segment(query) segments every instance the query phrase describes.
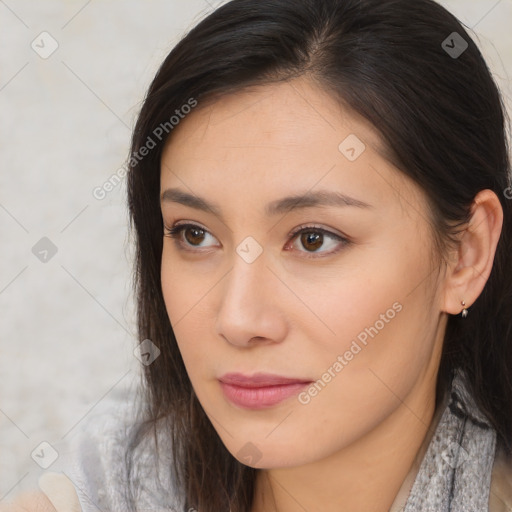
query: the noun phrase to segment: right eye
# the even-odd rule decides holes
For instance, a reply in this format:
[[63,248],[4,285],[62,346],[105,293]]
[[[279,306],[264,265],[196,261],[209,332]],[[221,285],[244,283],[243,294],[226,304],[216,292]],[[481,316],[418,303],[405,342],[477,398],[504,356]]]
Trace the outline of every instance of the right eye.
[[196,224],[187,223],[185,224],[179,224],[175,225],[171,228],[165,228],[165,235],[175,240],[178,247],[184,247],[184,250],[195,250],[190,248],[194,247],[203,248],[212,247],[212,244],[200,245],[209,237],[214,240],[217,240],[207,230]]

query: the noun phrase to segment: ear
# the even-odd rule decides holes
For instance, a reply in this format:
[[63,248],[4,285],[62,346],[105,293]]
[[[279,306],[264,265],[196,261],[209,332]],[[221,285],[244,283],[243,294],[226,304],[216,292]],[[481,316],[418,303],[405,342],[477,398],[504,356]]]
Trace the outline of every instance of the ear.
[[[469,308],[476,300],[481,293],[490,275],[499,238],[501,233],[503,221],[503,211],[498,197],[493,191],[486,189],[481,191],[476,195],[471,207],[471,218],[460,240],[459,246],[453,253],[446,272],[443,311],[455,315],[460,313],[464,307]],[[462,300],[466,305],[462,306]]]

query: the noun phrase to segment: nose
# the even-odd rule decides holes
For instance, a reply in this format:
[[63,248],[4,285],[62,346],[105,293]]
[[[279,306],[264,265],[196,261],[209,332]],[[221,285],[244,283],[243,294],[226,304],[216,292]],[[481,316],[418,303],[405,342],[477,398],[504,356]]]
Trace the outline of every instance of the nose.
[[286,335],[287,326],[284,311],[279,307],[278,298],[278,280],[266,266],[265,260],[262,254],[255,262],[248,263],[236,255],[232,270],[224,279],[219,289],[221,296],[216,321],[216,332],[230,344],[241,347],[246,347],[264,343],[269,344],[282,341]]

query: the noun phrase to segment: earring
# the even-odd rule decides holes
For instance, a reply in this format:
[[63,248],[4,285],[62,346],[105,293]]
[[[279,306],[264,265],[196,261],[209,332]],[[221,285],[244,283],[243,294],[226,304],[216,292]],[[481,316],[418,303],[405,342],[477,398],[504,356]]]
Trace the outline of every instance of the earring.
[[464,306],[466,306],[465,301],[461,301],[463,308],[462,313],[461,311],[462,318],[466,318],[468,314],[468,309]]

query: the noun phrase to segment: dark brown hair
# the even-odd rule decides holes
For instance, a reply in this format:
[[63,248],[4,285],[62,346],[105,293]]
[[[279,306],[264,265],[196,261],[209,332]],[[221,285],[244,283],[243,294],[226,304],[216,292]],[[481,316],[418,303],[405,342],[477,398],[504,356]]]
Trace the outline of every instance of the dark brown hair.
[[[169,116],[186,113],[183,106],[195,101],[199,105],[251,85],[261,85],[307,75],[346,106],[364,117],[377,129],[387,147],[390,161],[422,188],[430,204],[434,245],[440,261],[470,218],[470,207],[478,191],[491,188],[499,197],[504,213],[504,223],[491,274],[483,291],[472,306],[468,317],[449,316],[437,384],[437,402],[446,391],[456,367],[465,370],[474,399],[497,431],[498,441],[510,455],[512,447],[512,276],[509,263],[512,252],[512,203],[503,193],[510,185],[505,112],[498,89],[478,48],[456,18],[432,0],[234,0],[219,8],[194,27],[170,52],[151,83],[133,133],[128,180],[128,200],[136,247],[135,277],[140,341],[149,337],[162,353],[145,371],[145,421],[134,438],[129,453],[158,421],[165,421],[172,439],[176,482],[186,498],[185,511],[191,506],[202,512],[248,512],[253,499],[256,470],[238,462],[226,449],[193,392],[165,307],[160,281],[163,229],[159,198],[161,153],[164,144],[173,131]],[[459,56],[449,52],[445,42],[455,32],[469,45]]]

